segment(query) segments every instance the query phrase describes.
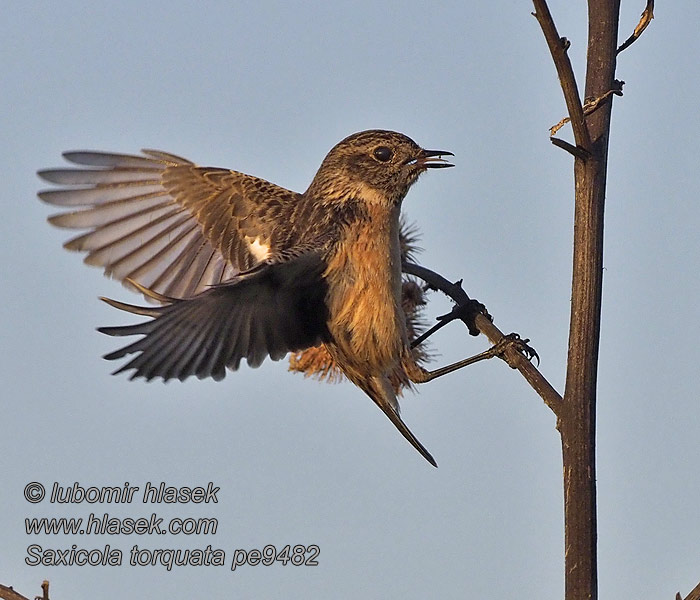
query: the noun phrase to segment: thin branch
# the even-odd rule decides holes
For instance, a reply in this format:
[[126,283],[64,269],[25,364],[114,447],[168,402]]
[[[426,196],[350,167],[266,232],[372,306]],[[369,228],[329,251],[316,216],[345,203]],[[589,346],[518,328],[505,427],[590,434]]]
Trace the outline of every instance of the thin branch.
[[567,123],[570,121],[570,117],[565,117],[558,122],[558,123],[551,127],[550,128],[550,137],[551,137],[555,136],[558,131]]
[[647,4],[645,9],[642,14],[639,22],[631,36],[618,48],[616,52],[618,54],[627,48],[639,38],[651,22],[654,17],[653,13],[654,7],[654,0],[647,0]]
[[[568,152],[574,156],[583,160],[587,160],[592,154],[580,146],[575,146],[566,141],[559,138],[553,137],[549,137],[552,144]],[[570,119],[567,118],[561,122],[560,126],[564,124]]]
[[623,96],[622,88],[625,82],[620,80],[615,80],[614,82],[615,86],[601,95],[591,100],[587,100],[584,106],[584,115],[586,116],[590,115],[600,108],[605,100],[614,94],[614,95]]
[[[623,96],[622,88],[625,82],[623,81],[615,80],[615,87],[609,90],[600,96],[596,98],[587,101],[583,106],[584,116],[588,116],[600,108],[605,100],[614,94],[619,96]],[[551,140],[553,144],[563,148],[578,157],[578,153],[582,153],[585,160],[591,155],[581,148],[570,144],[561,140],[555,141],[555,138]],[[552,137],[567,123],[571,121],[570,117],[566,117],[550,128],[550,137]]]
[[676,600],[700,600],[700,583],[684,598],[682,598],[681,594],[677,592]]
[[36,596],[35,600],[49,600],[49,582],[48,580],[44,580],[41,585],[42,589],[42,596],[40,597]]
[[[562,402],[562,397],[531,362],[527,357],[513,347],[509,347],[504,353],[503,358],[511,368],[517,369],[531,386],[541,397],[545,403],[559,419]],[[473,302],[463,289],[460,282],[452,283],[441,275],[424,267],[411,263],[404,263],[402,268],[405,273],[418,277],[428,283],[431,287],[444,293],[459,305],[465,305]],[[475,319],[475,323],[478,328],[489,340],[493,345],[501,342],[505,336],[493,323],[488,314],[478,313]],[[459,317],[469,328],[470,324],[467,316]]]
[[[27,597],[15,591],[12,586],[7,586],[0,584],[0,599],[5,600],[30,600]],[[44,598],[48,599],[48,581],[44,581],[42,584],[42,596],[36,596],[41,600]]]
[[557,71],[571,121],[576,145],[590,152],[591,148],[591,140],[585,120],[583,109],[574,73],[567,51],[569,44],[568,40],[560,37],[548,7],[545,0],[533,0],[535,11],[534,15],[541,27],[551,53]]

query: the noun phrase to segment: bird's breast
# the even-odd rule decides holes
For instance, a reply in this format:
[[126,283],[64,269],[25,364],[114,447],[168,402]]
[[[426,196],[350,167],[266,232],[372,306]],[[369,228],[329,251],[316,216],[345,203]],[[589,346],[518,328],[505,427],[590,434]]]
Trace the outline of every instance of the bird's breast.
[[360,368],[364,373],[383,374],[396,365],[406,342],[405,318],[400,303],[401,285],[401,267],[398,234],[398,208],[370,215],[370,218],[352,223],[343,234],[334,252],[330,258],[324,275],[328,284],[327,304],[329,312],[328,326],[335,347],[334,353],[346,372]]

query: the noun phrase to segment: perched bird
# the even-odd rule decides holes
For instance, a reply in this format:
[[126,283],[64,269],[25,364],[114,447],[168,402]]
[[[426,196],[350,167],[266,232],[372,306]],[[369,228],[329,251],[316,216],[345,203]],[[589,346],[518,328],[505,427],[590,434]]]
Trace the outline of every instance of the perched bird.
[[424,382],[462,366],[458,363],[431,373],[420,366],[411,353],[401,301],[401,265],[399,245],[399,216],[402,201],[421,173],[428,169],[454,166],[442,158],[452,152],[423,149],[407,136],[392,131],[368,130],[346,137],[328,153],[306,192],[295,193],[264,180],[235,171],[198,166],[176,155],[145,149],[142,156],[83,151],[64,153],[65,159],[81,167],[39,171],[41,178],[62,187],[39,192],[41,200],[61,207],[81,207],[48,218],[58,227],[89,230],[64,244],[67,249],[88,252],[84,262],[103,267],[106,274],[120,280],[160,305],[140,307],[104,298],[112,306],[150,319],[134,325],[99,328],[111,336],[144,336],[104,357],[111,360],[137,354],[114,373],[133,369],[132,378],[223,378],[227,369],[236,370],[243,358],[255,368],[268,356],[273,360],[321,344],[344,374],[371,397],[403,435],[433,466],[437,463],[400,418],[397,397],[389,378],[397,374],[414,382]]

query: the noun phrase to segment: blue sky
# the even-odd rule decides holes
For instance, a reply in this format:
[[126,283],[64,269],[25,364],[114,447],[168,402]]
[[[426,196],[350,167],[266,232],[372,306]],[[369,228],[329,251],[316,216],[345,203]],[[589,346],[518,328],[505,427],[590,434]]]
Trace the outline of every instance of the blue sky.
[[[563,388],[570,291],[572,184],[571,156],[551,146],[547,129],[566,114],[553,66],[529,2],[355,3],[86,3],[11,3],[0,25],[4,59],[0,62],[0,154],[6,169],[0,186],[5,215],[0,227],[6,257],[0,264],[0,366],[3,424],[0,499],[0,581],[31,597],[48,578],[55,597],[417,598],[563,597],[563,542],[560,444],[553,416],[519,375],[498,362],[480,364],[422,387],[402,400],[404,419],[441,465],[434,470],[410,447],[363,393],[348,383],[327,386],[287,372],[285,361],[231,374],[222,382],[149,383],[109,376],[112,366],[99,357],[116,346],[93,330],[123,317],[96,299],[103,294],[133,303],[138,298],[60,247],[68,235],[44,222],[55,211],[36,200],[36,169],[62,165],[62,150],[95,149],[131,152],[150,146],[185,156],[200,164],[233,168],[303,192],[328,149],[349,133],[370,128],[398,129],[424,146],[453,150],[456,169],[427,173],[410,192],[403,210],[422,230],[422,263],[464,283],[468,293],[486,303],[500,328],[530,337],[542,359],[541,370],[559,390]],[[600,597],[669,597],[700,582],[700,409],[698,364],[698,196],[699,4],[689,0],[660,5],[648,32],[619,58],[617,78],[625,80],[625,96],[615,99],[609,166],[598,417]],[[319,566],[195,567],[39,567],[24,564],[29,544],[50,548],[121,548],[216,548],[224,549],[229,565],[235,550],[299,544],[320,546]],[[30,481],[91,486],[159,484],[220,487],[216,505],[28,504],[22,492]],[[25,517],[149,516],[154,511],[164,518],[214,517],[220,524],[216,535],[26,535]],[[582,87],[586,28],[584,3],[551,2],[559,31],[573,42],[570,52]],[[487,345],[456,324],[435,336],[436,366],[480,351]],[[644,3],[624,2],[621,38],[634,28]],[[427,315],[443,314],[450,305],[435,294]]]

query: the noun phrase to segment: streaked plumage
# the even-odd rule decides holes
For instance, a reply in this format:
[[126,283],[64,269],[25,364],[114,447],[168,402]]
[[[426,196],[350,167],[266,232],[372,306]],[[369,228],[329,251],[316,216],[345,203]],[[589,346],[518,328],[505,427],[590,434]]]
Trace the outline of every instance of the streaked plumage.
[[89,230],[65,243],[68,249],[87,252],[86,263],[103,267],[106,274],[125,282],[161,306],[139,307],[107,299],[116,308],[149,317],[144,323],[99,329],[112,336],[144,336],[104,358],[115,359],[137,354],[116,372],[133,369],[132,378],[224,378],[226,368],[236,370],[244,357],[250,366],[258,366],[267,355],[276,361],[287,354],[322,344],[344,374],[377,403],[401,432],[433,465],[433,458],[403,423],[390,376],[399,371],[412,381],[425,381],[425,371],[416,363],[410,351],[401,296],[401,262],[399,244],[399,216],[401,203],[411,185],[426,168],[451,166],[439,157],[450,152],[423,150],[408,137],[394,132],[371,130],[349,136],[328,153],[307,191],[301,195],[250,175],[217,168],[198,167],[183,157],[147,149],[139,156],[91,152],[69,152],[63,155],[79,168],[44,170],[39,175],[60,188],[39,192],[41,200],[73,210],[49,218],[55,226]]

